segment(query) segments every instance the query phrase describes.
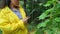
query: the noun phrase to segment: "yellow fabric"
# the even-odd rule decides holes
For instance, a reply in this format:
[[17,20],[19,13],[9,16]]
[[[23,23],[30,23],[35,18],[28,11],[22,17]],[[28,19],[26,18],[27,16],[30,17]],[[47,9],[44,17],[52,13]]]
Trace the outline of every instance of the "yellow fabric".
[[[7,7],[6,7],[2,9],[0,13],[0,29],[2,30],[3,34],[27,34],[28,32],[26,27],[25,26],[23,21],[17,17],[17,15],[11,11],[11,9]],[[23,18],[27,17],[26,16],[26,15],[22,7],[18,8],[20,9],[20,13],[21,13]]]
[[1,13],[1,9],[0,7],[0,11]]

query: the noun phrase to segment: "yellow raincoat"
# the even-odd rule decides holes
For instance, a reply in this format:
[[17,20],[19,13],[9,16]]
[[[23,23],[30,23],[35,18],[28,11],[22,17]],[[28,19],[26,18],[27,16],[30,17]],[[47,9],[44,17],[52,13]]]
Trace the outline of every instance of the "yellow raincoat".
[[[0,13],[0,29],[2,30],[3,34],[27,34],[28,33],[27,29],[24,24],[24,22],[20,19],[18,17],[9,7],[6,7],[2,9]],[[20,13],[21,13],[23,18],[27,17],[26,16],[26,15],[22,7],[18,8],[20,9]]]
[[1,7],[0,9],[1,11]]

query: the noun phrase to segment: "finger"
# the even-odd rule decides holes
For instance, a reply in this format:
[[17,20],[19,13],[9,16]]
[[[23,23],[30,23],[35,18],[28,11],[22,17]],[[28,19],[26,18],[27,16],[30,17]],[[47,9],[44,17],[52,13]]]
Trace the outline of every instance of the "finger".
[[28,15],[27,18],[30,18]]

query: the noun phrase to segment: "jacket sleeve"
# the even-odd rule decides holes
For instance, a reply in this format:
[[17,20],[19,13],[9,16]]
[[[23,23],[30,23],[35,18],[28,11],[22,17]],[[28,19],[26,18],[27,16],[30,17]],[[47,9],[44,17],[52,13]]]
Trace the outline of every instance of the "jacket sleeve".
[[15,31],[18,27],[19,28],[23,30],[25,29],[25,27],[22,20],[21,20],[17,23],[9,23],[11,22],[7,19],[5,17],[3,13],[0,13],[0,28],[2,31],[9,32]]
[[22,29],[25,34],[29,34],[28,33],[27,27],[25,27],[24,23],[21,19],[19,22],[20,24],[19,25],[20,27],[18,28]]
[[15,23],[10,24],[12,23],[9,23],[9,21],[3,18],[0,18],[0,29],[4,31],[9,32],[7,31],[11,32],[15,30],[17,29],[15,28],[17,28],[19,23],[15,24]]

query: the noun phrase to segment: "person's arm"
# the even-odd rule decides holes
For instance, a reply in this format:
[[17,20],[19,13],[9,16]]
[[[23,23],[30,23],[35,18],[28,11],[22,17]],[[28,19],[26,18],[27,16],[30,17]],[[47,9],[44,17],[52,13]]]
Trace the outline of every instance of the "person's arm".
[[0,13],[0,29],[6,32],[10,32],[14,31],[19,28],[23,30],[25,29],[26,31],[26,29],[24,25],[22,20],[21,20],[17,23],[9,23],[11,22],[2,16],[5,16]]
[[3,18],[0,18],[0,29],[4,31],[5,31],[9,32],[7,31],[11,32],[17,29],[15,28],[18,28],[18,24],[20,23],[12,23],[12,24],[7,20]]

